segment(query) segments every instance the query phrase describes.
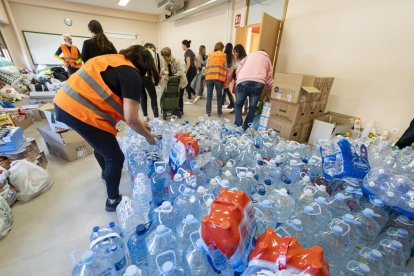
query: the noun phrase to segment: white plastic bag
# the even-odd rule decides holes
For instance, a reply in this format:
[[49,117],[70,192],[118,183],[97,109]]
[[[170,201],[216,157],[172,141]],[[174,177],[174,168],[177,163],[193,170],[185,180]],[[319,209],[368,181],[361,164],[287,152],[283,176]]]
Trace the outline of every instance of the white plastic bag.
[[13,162],[9,171],[10,175],[9,178],[10,184],[14,186],[18,191],[17,195],[17,199],[21,201],[27,201],[33,198],[41,193],[50,187],[53,183],[53,182],[46,170],[26,160],[19,160]]
[[13,219],[12,212],[8,204],[5,199],[1,196],[0,197],[0,239],[2,239],[7,236],[8,232],[11,230],[12,226]]

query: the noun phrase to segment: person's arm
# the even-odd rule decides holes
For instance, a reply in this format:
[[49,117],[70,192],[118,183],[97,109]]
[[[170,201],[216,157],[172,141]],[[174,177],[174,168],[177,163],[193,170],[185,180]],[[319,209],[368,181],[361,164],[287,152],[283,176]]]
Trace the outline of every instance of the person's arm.
[[237,68],[236,72],[236,76],[238,76],[244,65],[247,58],[247,57],[242,60]]
[[139,118],[139,107],[140,103],[135,100],[124,98],[123,101],[124,118],[129,127],[130,127],[136,132],[142,136],[152,145],[156,144],[156,140],[155,136],[151,133],[150,128],[150,127],[141,120]]
[[190,67],[191,58],[188,56],[186,56],[185,61],[186,65],[185,68],[185,72],[189,72],[188,71]]
[[59,47],[57,51],[55,53],[55,58],[64,63],[65,62],[63,58],[59,56],[62,54],[62,51],[60,47]]
[[82,49],[82,53],[81,58],[85,64],[89,59],[89,48],[86,41],[84,41]]
[[80,54],[79,49],[77,49],[79,60],[78,58],[75,62],[75,64],[82,64],[81,52]]

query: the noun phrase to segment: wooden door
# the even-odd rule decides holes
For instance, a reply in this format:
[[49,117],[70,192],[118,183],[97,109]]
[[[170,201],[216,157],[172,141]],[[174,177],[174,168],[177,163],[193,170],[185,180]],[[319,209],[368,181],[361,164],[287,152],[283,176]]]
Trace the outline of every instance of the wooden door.
[[259,50],[263,49],[267,52],[269,56],[272,63],[275,55],[278,37],[279,33],[280,25],[280,21],[266,13],[262,13],[262,22],[261,26],[260,37]]
[[236,34],[235,41],[235,45],[238,44],[244,45],[243,46],[245,49],[246,47],[247,35],[248,31],[248,27],[246,26],[244,27],[240,27],[236,28]]

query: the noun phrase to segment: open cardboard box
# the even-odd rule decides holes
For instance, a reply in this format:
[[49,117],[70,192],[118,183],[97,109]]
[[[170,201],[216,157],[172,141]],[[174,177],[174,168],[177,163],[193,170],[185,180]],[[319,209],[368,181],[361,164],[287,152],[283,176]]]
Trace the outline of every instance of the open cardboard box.
[[40,110],[44,114],[49,124],[50,128],[53,132],[59,132],[66,131],[70,129],[70,127],[63,123],[56,120],[55,118],[54,105],[50,103],[46,103],[48,104],[43,105],[37,109]]
[[321,117],[315,119],[309,139],[308,143],[314,145],[320,141],[324,141],[328,140],[333,136],[337,135],[337,134],[346,132],[350,132],[353,126],[354,122],[354,117],[337,113],[332,112],[328,112],[327,114]]
[[49,125],[45,125],[38,128],[38,130],[45,142],[50,154],[58,156],[68,161],[73,161],[85,157],[93,152],[92,148],[76,131],[70,130],[64,132],[56,133],[50,129]]

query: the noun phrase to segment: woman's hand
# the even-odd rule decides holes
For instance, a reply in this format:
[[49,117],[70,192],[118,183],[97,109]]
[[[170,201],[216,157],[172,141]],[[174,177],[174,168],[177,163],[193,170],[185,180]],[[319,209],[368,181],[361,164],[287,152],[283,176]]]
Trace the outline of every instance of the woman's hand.
[[154,145],[157,143],[157,139],[156,136],[151,133],[147,138],[146,136],[146,140],[149,144]]

